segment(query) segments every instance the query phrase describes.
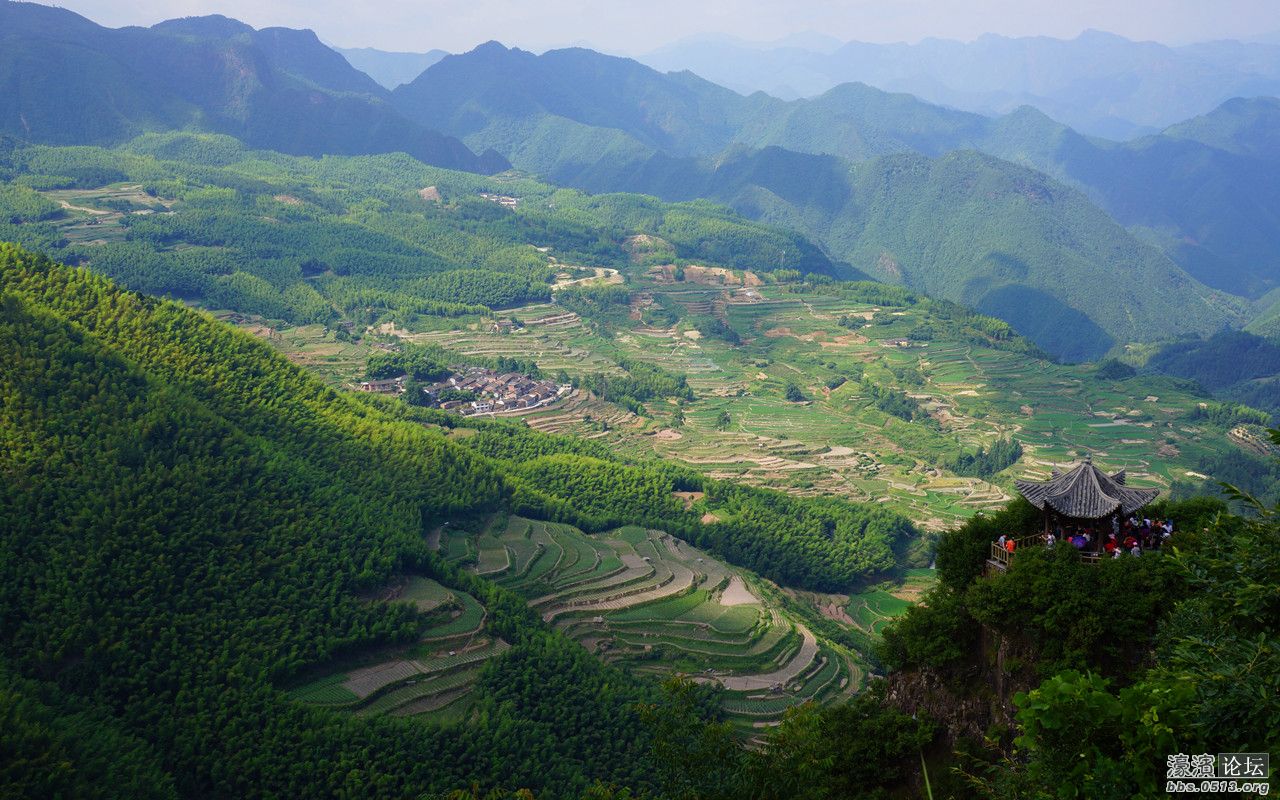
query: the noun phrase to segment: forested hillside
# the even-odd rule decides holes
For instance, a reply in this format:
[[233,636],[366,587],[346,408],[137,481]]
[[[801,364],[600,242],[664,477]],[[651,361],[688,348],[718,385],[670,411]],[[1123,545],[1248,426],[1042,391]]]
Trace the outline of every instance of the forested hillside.
[[1275,254],[1280,247],[1272,221],[1280,208],[1273,132],[1280,127],[1280,105],[1274,97],[1236,98],[1201,116],[1184,121],[1166,131],[1122,143],[1085,136],[1027,105],[995,118],[935,106],[907,94],[889,94],[861,84],[846,84],[806,101],[791,103],[759,116],[740,130],[736,141],[751,147],[777,146],[803,153],[836,155],[859,161],[890,153],[913,152],[936,157],[957,149],[975,149],[1037,170],[1078,189],[1122,225],[1133,228],[1203,284],[1241,295],[1255,298],[1280,283],[1280,265]]
[[1153,247],[1138,241],[1079,193],[1031,170],[967,150],[932,159],[905,153],[852,165],[830,156],[812,156],[773,148],[723,159],[710,169],[685,164],[665,175],[656,168],[645,177],[656,181],[636,188],[678,198],[681,192],[718,198],[752,217],[810,232],[834,252],[874,277],[963,304],[1004,320],[1048,352],[1068,360],[1095,360],[1117,343],[1167,337],[1178,331],[1208,334],[1239,317],[1244,304],[1218,294],[1199,284]]
[[[1145,369],[1193,380],[1217,398],[1226,401],[1226,407],[1242,405],[1261,410],[1262,414],[1237,411],[1232,421],[1237,424],[1270,425],[1274,420],[1271,415],[1280,414],[1280,340],[1263,338],[1244,331],[1221,332],[1205,340],[1180,341],[1164,345],[1147,359]],[[1214,408],[1224,404],[1215,404],[1206,408],[1206,415]]]
[[[609,138],[597,143],[571,133],[611,127],[641,147],[681,155],[703,155],[721,150],[732,139],[734,131],[754,110],[775,106],[777,101],[762,95],[749,99],[688,73],[664,75],[628,59],[610,57],[582,48],[554,50],[540,56],[490,41],[463,55],[446,57],[391,95],[397,107],[414,120],[436,120],[441,127],[461,132],[474,142],[485,141],[502,152],[515,150],[552,159],[588,163],[606,155],[619,161],[624,154],[608,152]],[[598,148],[597,152],[569,155],[565,150],[577,146]],[[538,141],[528,141],[530,131],[538,131]]]
[[[940,585],[885,633],[883,656],[895,670],[887,694],[895,709],[944,719],[947,770],[935,770],[935,792],[948,796],[1015,797],[1164,797],[1168,754],[1211,752],[1220,747],[1276,754],[1275,721],[1280,711],[1280,647],[1277,642],[1280,506],[1249,501],[1247,516],[1231,516],[1219,501],[1197,498],[1178,503],[1159,502],[1148,509],[1153,518],[1175,519],[1175,532],[1159,551],[1085,564],[1073,547],[1040,547],[1034,537],[1023,542],[1006,571],[984,566],[995,536],[1037,530],[1040,514],[1022,499],[995,516],[974,519],[940,539],[937,562]],[[1280,444],[1280,430],[1270,434]]]
[[[753,223],[711,203],[668,204],[636,195],[588,196],[528,180],[487,178],[433,168],[402,155],[309,159],[251,150],[230,137],[184,134],[149,134],[116,149],[7,146],[0,150],[0,175],[13,182],[0,190],[0,236],[90,266],[135,290],[183,298],[294,323],[390,319],[406,325],[418,317],[478,314],[549,297],[556,273],[579,266],[625,267],[634,261],[629,239],[644,234],[660,237],[667,247],[655,257],[753,269],[788,268],[850,277],[856,272],[827,258],[819,248],[789,230]],[[511,197],[505,207],[494,198]]]
[[[481,776],[562,796],[595,780],[647,784],[649,736],[630,709],[637,700],[658,696],[545,629],[522,602],[455,572],[429,551],[423,534],[439,521],[505,505],[595,528],[627,522],[665,524],[732,560],[798,585],[829,586],[893,564],[891,547],[911,526],[880,509],[803,501],[704,480],[692,472],[603,462],[577,453],[574,442],[532,433],[479,439],[462,448],[439,431],[334,393],[257,341],[175,304],[117,290],[105,280],[5,246],[0,254],[3,301],[3,459],[3,657],[9,669],[38,682],[14,695],[30,725],[53,713],[59,729],[84,723],[55,709],[79,702],[108,714],[157,797],[171,784],[184,794],[322,794],[345,790],[396,795],[457,786]],[[287,702],[272,686],[313,664],[361,647],[409,640],[421,623],[409,606],[357,600],[405,571],[487,594],[492,630],[512,645],[485,685],[544,687],[512,706],[480,699],[481,722],[443,729],[384,721],[346,721]],[[725,523],[706,527],[673,504],[651,502],[678,488],[704,489]],[[539,678],[539,673],[576,676],[571,685]],[[170,771],[173,785],[152,766],[158,756]],[[539,451],[548,469],[533,469]]]

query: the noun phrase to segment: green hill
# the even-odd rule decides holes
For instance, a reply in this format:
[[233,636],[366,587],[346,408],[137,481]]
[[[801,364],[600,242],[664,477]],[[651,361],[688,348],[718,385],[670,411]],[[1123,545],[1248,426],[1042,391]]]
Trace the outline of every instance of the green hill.
[[1164,137],[1193,140],[1229,153],[1274,161],[1280,158],[1280,99],[1273,97],[1237,98],[1226,101],[1210,113],[1195,117],[1167,128],[1162,133]]
[[150,28],[107,29],[69,11],[28,3],[0,3],[0,83],[10,88],[0,96],[0,132],[32,141],[56,144],[114,144],[150,130],[193,129],[232,134],[253,145],[297,154],[407,152],[431,164],[490,173],[505,168],[506,162],[492,153],[480,158],[455,139],[408,121],[389,105],[383,89],[308,32],[274,28],[258,31],[224,16],[175,20]]
[[[795,498],[703,479],[689,471],[620,462],[598,447],[532,432],[457,440],[413,411],[333,392],[262,343],[177,304],[121,291],[102,278],[4,246],[0,246],[0,570],[0,668],[22,678],[5,684],[6,747],[58,740],[85,765],[102,760],[95,748],[122,746],[118,786],[100,787],[102,793],[204,796],[316,796],[341,791],[402,796],[479,785],[532,788],[547,797],[577,797],[594,780],[651,788],[659,780],[651,730],[640,723],[636,702],[663,702],[654,686],[604,664],[541,622],[521,597],[448,565],[429,547],[427,533],[441,522],[503,507],[596,530],[629,521],[665,528],[766,575],[820,589],[890,565],[892,544],[912,532],[906,521],[877,507]],[[473,694],[466,725],[434,726],[389,717],[351,718],[297,704],[274,686],[302,678],[312,666],[411,647],[435,624],[409,604],[375,602],[396,575],[420,575],[481,601],[486,636],[497,640]],[[676,488],[703,491],[719,523],[708,526],[670,494]],[[38,769],[5,772],[20,795],[50,784]],[[96,719],[100,738],[72,739]],[[445,633],[467,630],[459,617]]]
[[1195,278],[1209,286],[1254,298],[1280,284],[1280,241],[1274,221],[1280,212],[1275,134],[1280,125],[1278,100],[1266,97],[1231,100],[1210,113],[1177,125],[1162,133],[1124,143],[1083,136],[1026,105],[996,119],[942,108],[903,94],[888,94],[860,84],[847,84],[810,100],[792,103],[745,127],[736,140],[750,146],[774,145],[805,153],[832,154],[860,161],[887,153],[912,152],[935,156],[957,149],[973,149],[1030,167],[1078,189],[1120,223],[1158,247]]
[[710,164],[676,161],[668,174],[655,169],[631,189],[678,196],[680,191],[718,199],[748,216],[810,233],[838,257],[874,277],[967,305],[1005,320],[1045,350],[1068,360],[1094,360],[1118,343],[1155,340],[1185,332],[1207,334],[1241,319],[1244,304],[1200,285],[1154,247],[1138,241],[1079,193],[1035,171],[971,151],[952,153],[936,160],[913,154],[885,156],[854,165],[831,156],[803,155],[776,148],[742,152]]
[[732,141],[735,131],[757,105],[771,106],[778,102],[762,95],[748,99],[689,73],[661,74],[634,61],[576,48],[550,51],[540,56],[490,41],[463,55],[446,57],[426,70],[420,77],[392,92],[393,102],[409,117],[425,123],[429,120],[473,142],[510,150],[521,134],[515,127],[546,117],[620,132],[644,147],[680,155],[702,155],[718,151]]
[[[0,156],[0,170],[16,182],[0,195],[0,235],[109,274],[130,288],[296,323],[394,319],[405,325],[417,317],[474,314],[548,298],[558,274],[576,278],[583,267],[627,267],[636,256],[628,242],[636,235],[650,235],[663,246],[646,257],[657,262],[696,260],[725,267],[784,268],[842,276],[856,275],[798,234],[744,219],[710,203],[671,204],[635,195],[588,196],[528,180],[488,178],[430,167],[403,155],[306,159],[250,150],[227,136],[152,133],[117,149],[17,147]],[[498,197],[508,197],[514,208],[500,205]]]
[[1280,289],[1276,289],[1259,299],[1253,316],[1245,330],[1261,335],[1280,335]]

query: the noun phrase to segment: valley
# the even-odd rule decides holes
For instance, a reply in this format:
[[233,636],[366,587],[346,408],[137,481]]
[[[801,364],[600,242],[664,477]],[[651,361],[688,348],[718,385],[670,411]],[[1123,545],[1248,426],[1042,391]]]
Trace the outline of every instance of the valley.
[[[648,304],[698,310],[671,327],[651,327],[634,310],[611,317],[612,333],[605,337],[580,319],[556,326],[531,325],[496,334],[486,321],[415,332],[391,328],[374,339],[440,345],[465,356],[533,358],[548,374],[620,374],[618,359],[642,360],[686,376],[697,401],[647,401],[643,417],[581,391],[560,406],[521,416],[532,429],[595,439],[636,457],[675,459],[711,475],[806,495],[885,503],[933,532],[1005,505],[1013,477],[1044,478],[1052,468],[1086,452],[1128,471],[1134,481],[1167,489],[1174,481],[1187,480],[1202,456],[1234,447],[1224,431],[1189,418],[1204,398],[1171,379],[1148,375],[1115,382],[1098,378],[1092,365],[1068,366],[960,337],[921,303],[877,304],[789,286],[730,287],[644,282],[635,289]],[[341,343],[313,326],[274,333],[273,343],[293,359],[309,365],[338,386],[360,378],[369,347]],[[1017,439],[1026,451],[1019,462],[991,477],[963,477],[942,467],[946,459],[1005,439]],[[865,386],[868,381],[901,393],[921,408],[919,419],[902,419],[875,406]],[[720,319],[741,339],[739,344],[700,334],[695,325],[698,316]],[[533,305],[508,312],[513,319],[534,320],[568,312],[556,305]],[[925,325],[934,327],[934,338],[926,341],[908,338]],[[795,384],[806,398],[796,403],[785,397],[787,385]]]
[[[557,42],[610,19],[608,36],[647,35],[617,8],[567,15],[545,3],[393,19],[405,9],[304,7],[255,10],[282,23],[329,18],[328,28],[258,27],[217,13],[111,28],[60,7],[0,0],[0,443],[0,796],[134,800],[325,797],[439,800],[838,800],[1164,797],[1158,773],[1180,753],[1272,755],[1280,709],[1280,157],[1280,47],[1260,41],[1167,46],[1100,33],[874,46],[800,33],[775,49],[714,37],[644,58],[709,73],[665,72],[581,45],[530,52],[495,40],[553,25]],[[628,9],[667,30],[706,10],[685,4],[676,15]],[[740,24],[807,16],[802,4],[741,15]],[[369,47],[377,27],[405,42],[395,53]],[[869,22],[882,8],[840,9]]]

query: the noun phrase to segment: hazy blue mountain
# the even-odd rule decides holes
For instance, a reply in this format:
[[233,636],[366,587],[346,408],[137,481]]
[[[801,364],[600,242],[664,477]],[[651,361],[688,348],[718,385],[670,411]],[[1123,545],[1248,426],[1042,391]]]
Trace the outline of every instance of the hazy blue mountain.
[[1187,121],[1160,134],[1120,143],[1085,137],[1029,109],[999,120],[987,138],[978,144],[982,150],[1035,167],[1082,189],[1118,221],[1161,248],[1196,278],[1216,288],[1255,298],[1280,285],[1280,158],[1274,148],[1280,116],[1280,102],[1271,97],[1230,101],[1209,114]]
[[402,84],[409,83],[426,69],[449,54],[436,48],[423,53],[396,52],[379,50],[374,48],[332,48],[342,55],[352,66],[368,75],[386,89],[391,90]]
[[860,83],[850,83],[838,86],[813,99],[772,105],[766,113],[755,115],[739,129],[734,141],[752,147],[777,146],[801,152],[838,155],[856,160],[898,152],[916,152],[928,155],[939,155],[954,149],[981,147],[992,126],[991,118],[926,103],[909,94],[885,92]]
[[150,30],[177,36],[250,44],[264,57],[272,69],[309,83],[320,89],[380,96],[381,91],[377,83],[367,75],[355,69],[341,56],[320,42],[313,31],[274,27],[257,30],[242,22],[219,15],[168,20],[153,25]]
[[0,99],[0,132],[32,141],[56,144],[102,144],[119,142],[150,130],[195,129],[231,134],[253,146],[301,155],[348,154],[403,151],[431,164],[473,171],[497,171],[507,163],[494,153],[479,158],[456,139],[407,120],[388,103],[385,90],[320,42],[312,32],[277,28],[258,30],[222,16],[170,20],[149,28],[108,29],[63,9],[27,3],[0,2]]
[[857,160],[887,153],[909,151],[932,155],[969,147],[1035,168],[1080,189],[1116,219],[1162,249],[1190,273],[1208,285],[1252,298],[1280,285],[1280,100],[1273,98],[1233,99],[1204,116],[1188,120],[1159,134],[1121,142],[1085,136],[1027,105],[995,119],[939,107],[905,94],[888,94],[861,84],[845,84],[811,100],[789,103],[743,128],[736,141],[755,147],[775,145],[802,152],[832,154]]
[[691,37],[637,57],[643,63],[663,72],[689,70],[744,95],[760,91],[787,101],[817,95],[844,81],[834,80],[828,70],[829,55],[842,45],[823,50],[796,44],[760,45],[729,37]]
[[[896,155],[940,156],[958,149],[981,150],[1048,171],[1135,218],[1121,220],[1156,240],[1159,226],[1181,231],[1216,210],[1170,199],[1196,181],[1207,190],[1239,180],[1237,157],[1199,142],[1181,140],[1140,147],[1089,139],[1027,107],[997,120],[854,84],[841,86],[813,100],[786,102],[758,93],[745,97],[686,73],[661,74],[634,61],[581,50],[554,51],[538,56],[491,43],[469,53],[445,58],[392,96],[410,118],[432,120],[476,149],[493,147],[519,167],[591,191],[641,191],[672,199],[713,197],[748,215],[803,230],[857,268],[1001,315],[1049,351],[1076,358],[1097,355],[1116,342],[1159,337],[1175,330],[1205,332],[1239,318],[1241,304],[1226,303],[1149,244],[1144,244],[1075,191],[1012,163],[970,154],[953,163],[967,168],[934,169],[927,160],[885,158]],[[1208,235],[1198,245],[1160,241],[1214,275],[1228,275],[1236,265],[1213,265],[1216,244]],[[1029,183],[1056,202],[1017,206],[1015,187]],[[1220,213],[1238,214],[1258,203],[1247,193]],[[974,185],[1002,186],[989,198],[970,194]],[[1244,216],[1236,228],[1261,229],[1257,219]],[[1155,210],[1144,216],[1143,196],[1153,192]],[[1256,276],[1234,275],[1223,283],[1246,284]],[[1084,294],[1068,291],[1068,284],[1088,284]],[[1120,283],[1102,292],[1104,274]],[[1158,182],[1143,173],[1166,168]],[[968,247],[956,235],[969,231]]]
[[1236,98],[1228,101],[1210,113],[1183,122],[1166,129],[1163,133],[1166,137],[1196,141],[1234,154],[1280,162],[1280,99],[1272,96],[1248,99]]
[[1086,31],[1071,41],[1045,37],[1011,38],[987,34],[970,43],[930,38],[912,45],[851,42],[832,53],[791,46],[764,49],[735,41],[681,42],[640,57],[641,61],[660,70],[686,69],[742,92],[760,90],[787,98],[816,96],[841,83],[858,81],[889,91],[909,92],[928,101],[987,114],[1004,113],[1028,104],[1085,133],[1121,139],[1157,131],[1186,118],[1206,112],[1232,97],[1280,93],[1280,47],[1270,43],[1217,42],[1174,48],[1152,42],[1136,42],[1098,31]]
[[572,124],[616,130],[643,146],[682,155],[708,154],[730,144],[739,126],[760,107],[779,103],[768,97],[746,98],[688,72],[664,75],[629,59],[614,57],[579,48],[553,50],[539,56],[490,41],[465,54],[445,57],[412,82],[393,91],[393,101],[406,115],[423,123],[429,120],[478,146],[493,147],[501,152],[540,145],[526,141],[532,132],[544,137],[554,133],[535,124],[554,117],[569,140],[554,146],[576,149],[586,145],[573,139]]

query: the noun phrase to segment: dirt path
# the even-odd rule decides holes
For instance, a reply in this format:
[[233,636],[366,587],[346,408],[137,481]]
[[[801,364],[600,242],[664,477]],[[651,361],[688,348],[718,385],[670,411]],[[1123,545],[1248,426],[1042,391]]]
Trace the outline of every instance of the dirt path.
[[589,282],[600,281],[610,285],[624,283],[624,279],[616,268],[593,267],[594,275],[578,279],[558,280],[552,284],[551,289],[555,291],[566,287]]
[[65,200],[59,200],[60,206],[65,210],[70,210],[79,211],[99,216],[110,215],[117,212],[73,205]]

